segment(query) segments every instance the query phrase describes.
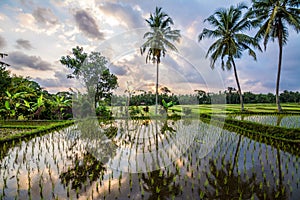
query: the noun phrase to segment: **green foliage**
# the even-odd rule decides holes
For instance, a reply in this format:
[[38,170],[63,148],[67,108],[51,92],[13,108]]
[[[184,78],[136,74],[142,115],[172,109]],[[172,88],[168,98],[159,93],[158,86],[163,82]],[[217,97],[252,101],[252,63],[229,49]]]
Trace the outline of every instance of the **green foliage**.
[[[205,28],[203,30],[199,35],[199,42],[205,38],[215,38],[216,40],[209,48],[207,52],[206,57],[210,54],[211,65],[212,70],[215,66],[216,61],[220,58],[221,60],[221,68],[229,70],[233,67],[239,95],[240,95],[241,110],[244,110],[243,99],[241,89],[238,78],[237,71],[234,59],[241,57],[244,50],[247,50],[250,56],[252,56],[256,61],[256,54],[253,48],[261,49],[256,38],[251,37],[243,33],[245,31],[252,27],[253,24],[249,18],[251,17],[251,13],[247,11],[244,15],[242,11],[248,7],[242,3],[235,7],[231,6],[227,9],[221,8],[217,10],[214,14],[208,17],[205,21],[209,22],[209,24],[213,26],[215,30],[212,30]],[[226,63],[225,65],[224,59],[226,59]]]
[[[68,97],[61,95],[57,94],[59,95],[54,95],[54,100],[52,101],[50,101],[52,109],[52,112],[57,119],[64,119],[67,113],[63,112],[66,110],[70,108],[71,108],[71,97],[68,98]],[[69,117],[71,117],[70,115]],[[66,99],[67,98],[69,99]]]
[[11,84],[11,79],[9,71],[6,70],[5,66],[1,65],[0,66],[0,89],[1,87],[0,94],[0,99],[4,97],[5,93],[8,89]]
[[54,130],[64,127],[69,126],[75,122],[69,120],[67,121],[18,121],[4,122],[6,123],[0,127],[3,128],[10,130],[8,135],[7,133],[4,137],[0,137],[0,144],[1,144],[8,141],[13,141],[18,140],[21,138],[33,137],[39,134],[47,133]]
[[288,30],[288,26],[291,26],[298,33],[300,30],[300,16],[299,1],[287,0],[280,0],[276,1],[270,0],[252,0],[252,5],[251,12],[254,13],[254,20],[259,29],[256,34],[256,38],[263,39],[263,42],[265,50],[269,39],[273,41],[278,40],[279,49],[278,68],[276,84],[276,102],[278,111],[281,112],[282,110],[280,103],[279,96],[279,91],[281,71],[283,45],[287,44],[289,34]]
[[167,49],[171,49],[173,51],[178,51],[176,47],[172,42],[175,41],[179,42],[181,36],[179,30],[172,30],[170,25],[174,25],[172,18],[167,15],[166,13],[162,12],[162,8],[156,7],[154,14],[150,14],[150,18],[146,20],[151,29],[151,31],[145,33],[144,36],[147,40],[140,48],[142,56],[148,48],[148,51],[146,57],[146,62],[151,61],[152,63],[156,63],[156,74],[157,72],[155,99],[155,114],[157,114],[158,98],[158,76],[159,70],[158,66],[160,62],[161,56],[165,56]]
[[107,106],[103,105],[101,105],[97,107],[96,110],[96,115],[100,117],[109,118],[111,116],[111,112],[108,110]]
[[175,105],[174,104],[172,101],[171,101],[167,103],[166,103],[164,99],[162,99],[162,103],[164,108],[165,108],[165,109],[167,112],[169,108]]
[[185,115],[190,115],[192,113],[192,109],[188,107],[184,107],[183,106],[182,111]]
[[69,56],[71,55],[63,56],[62,56],[60,60],[61,64],[65,65],[66,67],[71,69],[75,71],[71,72],[73,73],[66,76],[69,78],[74,78],[80,76],[81,73],[80,72],[82,66],[86,58],[87,58],[87,54],[83,52],[83,48],[78,46],[72,49],[72,51],[73,57]]
[[61,57],[61,63],[67,67],[74,70],[72,74],[67,77],[72,78],[82,79],[84,83],[87,90],[88,95],[90,99],[93,99],[94,103],[94,107],[96,108],[98,102],[104,100],[109,103],[112,94],[112,90],[116,89],[118,87],[117,78],[113,73],[112,75],[106,65],[108,62],[107,58],[103,56],[100,52],[92,52],[89,54],[83,52],[83,48],[75,47],[77,48],[73,48],[73,59],[69,55]]
[[168,48],[174,51],[177,51],[177,48],[170,42],[173,41],[179,41],[180,37],[181,37],[180,32],[179,30],[172,30],[170,26],[174,24],[172,19],[165,13],[163,12],[161,8],[156,7],[155,13],[151,14],[150,13],[150,18],[146,20],[151,29],[151,31],[144,34],[144,38],[148,40],[141,46],[140,50],[142,55],[148,48],[148,52],[146,58],[146,62],[151,61],[154,63],[160,63],[160,60],[161,56],[165,56],[167,49]]
[[136,116],[140,114],[141,112],[141,111],[138,106],[130,106],[129,111],[130,116]]

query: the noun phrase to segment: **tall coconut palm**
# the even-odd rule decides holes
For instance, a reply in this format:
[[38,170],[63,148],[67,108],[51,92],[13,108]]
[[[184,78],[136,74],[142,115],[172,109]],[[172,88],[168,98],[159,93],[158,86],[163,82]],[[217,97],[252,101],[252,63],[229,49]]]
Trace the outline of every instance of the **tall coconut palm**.
[[[218,9],[214,14],[205,19],[211,25],[216,29],[213,30],[205,28],[203,30],[199,35],[199,42],[204,38],[215,38],[217,39],[209,48],[206,55],[207,58],[210,53],[211,64],[211,68],[213,69],[218,58],[221,58],[221,66],[223,70],[225,69],[230,70],[233,65],[234,74],[236,81],[240,98],[241,108],[242,112],[244,109],[243,99],[234,58],[241,58],[243,50],[248,50],[249,55],[253,57],[256,61],[256,54],[252,48],[253,47],[259,49],[261,52],[261,49],[256,39],[245,34],[243,32],[250,29],[252,26],[252,21],[249,20],[251,13],[247,11],[244,15],[242,11],[248,7],[244,4],[239,4],[235,7],[231,5],[229,9],[222,8]],[[227,59],[226,64],[224,63],[224,59]]]
[[279,50],[278,70],[277,74],[276,87],[276,101],[278,112],[281,112],[282,110],[279,99],[279,91],[280,79],[282,60],[282,55],[283,45],[287,44],[288,33],[288,29],[287,25],[289,25],[296,30],[297,34],[300,29],[300,2],[293,0],[252,0],[252,9],[255,14],[256,18],[260,24],[260,27],[256,35],[259,39],[263,38],[263,42],[265,50],[270,38],[273,42],[276,38],[278,40]]
[[145,20],[150,27],[150,31],[145,33],[144,36],[147,40],[140,48],[142,56],[148,48],[148,51],[146,57],[146,62],[151,61],[156,64],[156,99],[155,114],[157,114],[158,96],[158,92],[159,64],[161,60],[161,56],[165,56],[168,48],[174,51],[178,51],[175,45],[170,42],[175,41],[179,42],[181,36],[179,30],[172,30],[170,26],[174,24],[172,19],[166,13],[162,12],[162,8],[156,7],[155,13],[150,14],[150,18]]

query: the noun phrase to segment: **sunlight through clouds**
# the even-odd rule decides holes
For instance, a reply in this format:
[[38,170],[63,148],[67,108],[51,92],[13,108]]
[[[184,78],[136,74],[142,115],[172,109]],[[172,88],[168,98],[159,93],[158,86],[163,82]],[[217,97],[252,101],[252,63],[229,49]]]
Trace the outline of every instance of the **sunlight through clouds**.
[[[161,81],[166,81],[170,88],[177,88],[185,83],[180,77],[170,83],[166,80],[167,75],[175,75],[179,73],[184,76],[186,81],[190,81],[192,88],[204,88],[203,82],[207,81],[202,77],[209,77],[211,73],[218,73],[224,81],[225,87],[236,87],[233,77],[233,71],[222,71],[218,64],[213,72],[209,66],[209,59],[205,59],[205,53],[213,40],[205,40],[198,43],[198,35],[207,24],[203,21],[218,8],[228,6],[228,2],[222,1],[214,1],[206,2],[194,0],[188,2],[163,0],[156,3],[149,1],[130,0],[121,2],[116,0],[92,0],[82,1],[76,0],[22,1],[0,1],[0,36],[6,44],[2,51],[10,54],[23,48],[16,41],[25,41],[35,48],[24,49],[23,53],[29,56],[37,56],[51,64],[54,70],[61,72],[63,67],[59,62],[60,57],[69,53],[74,46],[82,46],[86,52],[99,51],[109,59],[117,75],[122,86],[128,75],[134,79],[138,78],[146,84],[155,82],[155,67],[145,63],[145,57],[140,55],[139,48],[144,41],[142,29],[147,28],[146,19],[156,6],[161,6],[174,21],[174,28],[180,30],[181,34],[196,44],[192,49],[188,43],[175,44],[187,53],[182,57],[170,55],[173,53],[168,51],[166,57],[161,59]],[[256,63],[245,54],[241,59],[237,60],[238,73],[240,77],[243,91],[262,92],[273,92],[274,88],[276,73],[278,50],[276,44],[270,43],[265,53],[257,52],[258,59]],[[291,30],[288,44],[284,47],[282,76],[290,78],[282,78],[282,90],[300,90],[300,83],[296,75],[300,73],[298,66],[299,58],[294,52],[298,52],[300,41],[297,34]],[[118,40],[114,42],[107,43],[108,40],[122,36],[124,33],[130,42]],[[200,67],[200,75],[192,71],[187,62]],[[22,73],[32,77],[37,73],[23,71]],[[200,48],[203,52],[199,55],[193,48]],[[18,72],[15,67],[11,65],[10,70],[14,73]],[[235,4],[240,1],[235,0],[230,3]],[[250,6],[250,0],[245,1]],[[40,77],[42,81],[47,77]],[[196,58],[193,62],[190,57]],[[57,89],[62,91],[62,86]],[[249,80],[255,81],[250,84]]]

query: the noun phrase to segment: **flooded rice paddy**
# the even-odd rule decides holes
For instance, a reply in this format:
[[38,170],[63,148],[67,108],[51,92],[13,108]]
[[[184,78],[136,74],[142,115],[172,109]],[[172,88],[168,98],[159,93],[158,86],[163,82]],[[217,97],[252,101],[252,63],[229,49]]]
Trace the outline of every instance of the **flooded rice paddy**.
[[300,115],[250,115],[246,116],[240,115],[233,115],[233,119],[243,120],[248,121],[254,122],[266,125],[278,126],[288,128],[300,128]]
[[300,199],[299,146],[274,142],[269,139],[265,144],[262,138],[251,139],[239,134],[206,124],[198,120],[187,119],[175,120],[119,120],[107,122],[90,122],[71,126],[49,134],[33,138],[29,140],[3,144],[0,148],[0,199]]

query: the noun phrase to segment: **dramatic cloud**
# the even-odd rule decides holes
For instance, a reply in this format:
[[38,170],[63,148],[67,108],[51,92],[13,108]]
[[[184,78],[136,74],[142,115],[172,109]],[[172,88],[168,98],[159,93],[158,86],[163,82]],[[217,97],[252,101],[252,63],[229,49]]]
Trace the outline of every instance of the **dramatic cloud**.
[[127,73],[127,67],[125,66],[119,66],[111,64],[109,67],[111,73],[115,74],[116,75],[123,76],[121,75],[126,75]]
[[100,9],[105,15],[112,16],[117,19],[120,23],[128,28],[139,28],[144,26],[143,19],[140,12],[132,7],[133,6],[108,2],[100,6]]
[[4,38],[0,35],[0,48],[4,47],[5,45],[6,47],[6,42]]
[[30,41],[22,39],[17,39],[19,40],[16,40],[17,45],[15,46],[19,49],[23,49],[21,48],[28,50],[34,49],[33,48],[30,42]]
[[19,52],[13,52],[9,53],[8,61],[11,65],[12,68],[21,70],[25,68],[30,68],[43,71],[52,70],[51,65],[50,63],[43,60],[38,56],[30,56],[18,51]]
[[99,31],[98,26],[96,22],[92,16],[90,14],[83,10],[80,10],[76,12],[74,16],[77,25],[80,30],[89,37],[95,39],[95,38],[100,39],[104,39],[104,34]]
[[51,9],[47,8],[45,8],[39,7],[35,9],[32,14],[35,19],[38,23],[38,24],[50,26],[48,25],[54,25],[58,23],[58,19],[57,18],[54,14]]
[[[129,0],[125,1],[115,0],[97,0],[87,1],[71,0],[55,1],[19,0],[11,1],[5,0],[0,9],[0,49],[10,55],[4,60],[11,65],[11,71],[20,75],[34,77],[39,77],[44,86],[53,91],[69,87],[70,80],[65,79],[65,75],[72,72],[63,72],[62,66],[58,61],[60,57],[77,45],[82,46],[86,52],[99,51],[111,61],[109,68],[111,72],[118,76],[119,88],[123,93],[129,80],[133,87],[147,86],[147,89],[154,91],[151,85],[155,83],[156,77],[156,66],[150,63],[145,64],[145,55],[140,56],[140,47],[145,41],[142,37],[148,29],[145,19],[149,18],[150,13],[154,12],[156,6],[162,8],[174,21],[172,28],[180,30],[182,37],[180,42],[175,44],[179,51],[175,53],[167,49],[166,57],[163,57],[159,69],[159,84],[170,88],[174,93],[184,93],[207,87],[207,91],[219,91],[230,86],[237,88],[233,71],[221,71],[219,59],[214,70],[210,69],[209,58],[205,58],[206,52],[216,38],[198,41],[198,35],[205,28],[211,28],[210,24],[203,21],[219,8],[238,4],[239,0],[225,1],[201,1],[197,0],[183,1],[176,0],[172,1],[162,0],[155,3],[151,1]],[[278,43],[270,41],[266,51],[262,52],[257,51],[257,59],[256,63],[245,51],[241,59],[235,59],[242,92],[250,91],[256,93],[261,93],[275,92],[278,60]],[[299,36],[293,29],[289,29],[288,43],[284,47],[280,85],[280,91],[287,90],[300,90],[300,83],[299,79],[300,69],[299,65],[300,59],[298,51],[300,43]],[[248,35],[253,35],[258,30],[252,30]],[[252,1],[246,0],[245,2],[249,7]]]

